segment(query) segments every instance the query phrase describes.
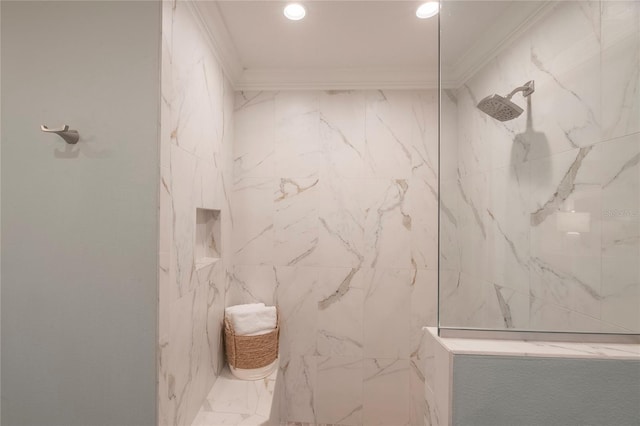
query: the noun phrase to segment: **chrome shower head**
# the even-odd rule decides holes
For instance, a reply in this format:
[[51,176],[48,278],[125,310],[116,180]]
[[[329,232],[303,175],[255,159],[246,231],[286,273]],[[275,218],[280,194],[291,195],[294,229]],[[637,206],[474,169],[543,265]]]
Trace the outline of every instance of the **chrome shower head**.
[[510,100],[516,92],[522,91],[525,98],[535,91],[534,81],[528,81],[525,85],[515,89],[505,97],[495,94],[486,97],[479,102],[477,106],[480,110],[492,117],[500,121],[507,121],[516,118],[522,114],[523,109]]

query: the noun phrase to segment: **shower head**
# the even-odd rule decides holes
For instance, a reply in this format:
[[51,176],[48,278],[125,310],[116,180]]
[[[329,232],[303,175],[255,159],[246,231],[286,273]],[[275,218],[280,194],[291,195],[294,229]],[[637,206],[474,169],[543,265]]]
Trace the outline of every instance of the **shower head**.
[[527,97],[534,92],[534,81],[529,81],[526,84],[515,89],[505,97],[495,94],[486,97],[479,102],[477,106],[480,110],[492,117],[500,121],[507,121],[516,118],[522,114],[523,109],[510,100],[516,92],[522,91],[524,97]]
[[489,96],[485,97],[477,106],[480,110],[492,117],[500,121],[507,121],[518,117],[524,110],[509,99],[496,94]]

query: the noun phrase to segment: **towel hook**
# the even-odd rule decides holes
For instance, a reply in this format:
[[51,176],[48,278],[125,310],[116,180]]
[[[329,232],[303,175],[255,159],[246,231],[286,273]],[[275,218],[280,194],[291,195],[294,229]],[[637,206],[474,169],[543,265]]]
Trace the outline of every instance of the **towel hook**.
[[77,130],[69,130],[69,126],[65,125],[59,129],[49,129],[46,125],[41,125],[41,131],[47,133],[54,133],[58,135],[65,140],[68,144],[76,144],[79,139],[79,134]]

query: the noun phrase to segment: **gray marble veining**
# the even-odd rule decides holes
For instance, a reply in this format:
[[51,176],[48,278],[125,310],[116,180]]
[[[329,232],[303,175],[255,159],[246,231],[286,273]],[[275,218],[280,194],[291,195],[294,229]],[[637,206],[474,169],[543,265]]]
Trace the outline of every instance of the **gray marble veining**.
[[[640,276],[636,265],[640,250],[640,180],[639,176],[640,99],[637,95],[640,84],[640,7],[636,2],[593,1],[561,2],[473,75],[458,90],[445,92],[442,107],[440,237],[441,293],[441,323],[446,326],[559,331],[639,332]],[[476,109],[479,96],[515,85],[523,76],[536,81],[536,92],[527,100],[526,113],[517,119],[499,124]]]

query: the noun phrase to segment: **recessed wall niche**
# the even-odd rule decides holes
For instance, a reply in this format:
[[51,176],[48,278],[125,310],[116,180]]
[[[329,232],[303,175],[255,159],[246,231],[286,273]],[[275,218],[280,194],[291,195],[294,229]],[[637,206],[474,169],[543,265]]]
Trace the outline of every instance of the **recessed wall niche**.
[[216,210],[197,208],[196,213],[195,242],[195,247],[194,254],[195,256],[196,270],[215,262],[221,258],[220,210]]

